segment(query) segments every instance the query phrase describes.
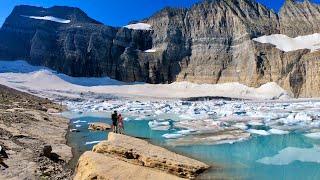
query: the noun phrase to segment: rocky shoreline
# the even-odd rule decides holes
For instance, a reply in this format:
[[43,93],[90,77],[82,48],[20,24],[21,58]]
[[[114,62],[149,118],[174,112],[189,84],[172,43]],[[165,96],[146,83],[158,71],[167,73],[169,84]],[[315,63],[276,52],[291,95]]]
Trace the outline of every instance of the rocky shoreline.
[[40,98],[29,94],[20,92],[10,88],[0,85],[0,144],[6,151],[9,157],[8,159],[4,159],[4,162],[8,167],[1,166],[0,179],[72,179],[73,169],[66,167],[72,156],[72,150],[67,144],[66,136],[68,129],[69,120],[64,118],[60,117],[59,113],[63,108],[47,99]]

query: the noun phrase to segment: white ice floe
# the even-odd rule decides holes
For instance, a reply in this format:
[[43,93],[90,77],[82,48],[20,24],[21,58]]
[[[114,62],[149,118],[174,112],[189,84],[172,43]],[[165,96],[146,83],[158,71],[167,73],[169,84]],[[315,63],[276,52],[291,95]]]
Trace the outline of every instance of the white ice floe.
[[176,133],[171,133],[173,134],[164,134],[161,136],[167,139],[174,139],[182,137],[184,135]]
[[287,165],[295,161],[307,162],[320,163],[320,149],[317,145],[312,148],[302,148],[292,147],[288,147],[278,152],[279,153],[274,156],[270,157],[265,157],[258,160],[257,161],[257,162],[268,165]]
[[150,25],[146,23],[133,23],[135,24],[131,24],[124,26],[126,28],[136,30],[152,30],[152,29],[151,25]]
[[266,136],[270,135],[270,133],[264,130],[250,129],[249,129],[246,131],[252,134],[256,134]]
[[51,16],[31,16],[21,15],[24,17],[30,18],[32,19],[43,20],[55,22],[60,23],[67,24],[71,22],[70,20],[59,18]]
[[97,144],[101,142],[102,141],[93,141],[89,142],[86,142],[85,145]]
[[281,135],[290,133],[291,132],[287,131],[276,129],[271,129],[267,131],[271,134]]
[[170,126],[169,127],[170,123],[167,121],[157,121],[156,120],[148,122],[149,127],[153,130],[159,130],[163,131],[165,130],[169,130]]
[[309,133],[304,135],[307,137],[313,139],[318,139],[316,140],[320,139],[320,132],[316,132],[314,133]]
[[308,49],[312,51],[312,52],[320,49],[320,36],[319,32],[314,34],[302,36],[299,36],[295,38],[292,38],[282,34],[275,34],[267,36],[263,36],[258,38],[254,38],[253,40],[261,43],[266,43],[275,45],[277,48],[281,50],[286,52],[298,50],[303,49]]
[[72,123],[76,124],[81,123],[86,123],[88,121],[86,121],[77,120]]
[[175,132],[178,134],[184,135],[188,135],[196,132],[195,130],[189,129],[187,130],[182,130]]
[[232,126],[243,130],[247,130],[248,128],[248,126],[244,123],[237,123]]

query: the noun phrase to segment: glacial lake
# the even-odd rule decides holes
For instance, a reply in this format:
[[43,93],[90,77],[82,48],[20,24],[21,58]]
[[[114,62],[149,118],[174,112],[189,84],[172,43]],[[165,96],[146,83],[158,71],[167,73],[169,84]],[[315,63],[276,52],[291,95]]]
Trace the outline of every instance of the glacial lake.
[[[249,140],[238,142],[231,144],[205,145],[173,146],[166,143],[167,139],[161,136],[167,133],[173,133],[179,129],[159,130],[152,130],[149,126],[147,120],[129,120],[125,122],[125,133],[132,136],[146,139],[152,143],[169,149],[180,154],[186,155],[217,167],[209,170],[200,177],[202,179],[211,179],[215,178],[230,179],[303,179],[320,179],[320,140],[316,140],[306,137],[298,132],[282,135],[274,135],[264,136],[252,135]],[[69,143],[79,155],[85,151],[90,150],[99,141],[106,139],[108,132],[91,132],[87,129],[90,122],[103,122],[111,124],[111,119],[106,115],[104,119],[100,114],[98,116],[92,115],[84,116],[71,119],[70,128],[76,128],[81,132],[69,132],[68,137]],[[67,116],[70,118],[70,114]]]

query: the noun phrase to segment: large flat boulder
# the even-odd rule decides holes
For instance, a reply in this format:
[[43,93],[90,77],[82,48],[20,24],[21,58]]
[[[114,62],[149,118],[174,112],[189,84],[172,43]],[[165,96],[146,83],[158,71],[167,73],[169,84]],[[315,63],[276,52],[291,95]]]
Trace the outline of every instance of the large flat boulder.
[[103,141],[95,146],[94,145],[93,152],[103,154],[109,156],[113,156],[123,161],[133,164],[155,169],[160,170],[184,178],[195,178],[195,177],[209,168],[209,166],[199,161],[177,154],[168,150],[164,148],[153,145],[146,141],[124,135],[112,133],[109,133],[108,139],[107,141]]
[[88,129],[94,131],[105,131],[112,128],[111,127],[109,124],[108,124],[100,122],[96,122],[94,123],[90,123]]
[[169,179],[171,180],[182,179],[178,177],[164,172],[159,170],[136,165],[119,160],[119,159],[103,155],[103,154],[87,151],[80,158],[78,163],[76,173],[77,171],[76,177],[75,175],[74,180],[95,179],[103,180],[110,179],[138,179],[140,180],[145,179],[156,180]]

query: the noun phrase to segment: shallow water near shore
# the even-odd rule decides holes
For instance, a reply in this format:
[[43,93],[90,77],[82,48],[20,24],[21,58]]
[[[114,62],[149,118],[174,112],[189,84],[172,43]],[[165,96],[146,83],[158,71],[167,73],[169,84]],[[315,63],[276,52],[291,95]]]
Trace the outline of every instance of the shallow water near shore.
[[[130,120],[125,122],[125,131],[127,135],[146,139],[152,143],[169,149],[173,151],[199,160],[214,166],[218,166],[218,168],[212,168],[204,173],[200,178],[207,179],[213,178],[234,179],[320,179],[320,140],[315,140],[298,133],[293,133],[282,135],[258,136],[254,135],[248,140],[231,144],[174,146],[167,144],[167,139],[161,136],[167,133],[174,133],[180,129],[169,128],[168,130],[151,130],[148,124],[149,120]],[[96,115],[92,114],[88,116],[78,116],[74,119],[71,119],[70,128],[76,128],[81,132],[72,132],[68,134],[69,143],[79,155],[88,150],[91,150],[94,145],[107,138],[107,132],[95,132],[87,130],[89,122],[103,122],[111,124],[111,119],[102,117],[110,117],[101,113]]]

